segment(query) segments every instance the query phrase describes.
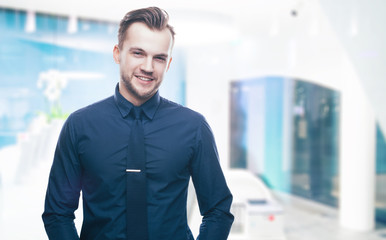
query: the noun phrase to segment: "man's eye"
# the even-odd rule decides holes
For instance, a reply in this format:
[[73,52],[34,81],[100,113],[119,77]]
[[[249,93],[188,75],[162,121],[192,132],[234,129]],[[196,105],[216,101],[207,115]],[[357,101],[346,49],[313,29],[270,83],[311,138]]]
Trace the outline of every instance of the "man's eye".
[[162,57],[156,57],[156,60],[163,62],[167,61],[166,60],[166,58]]
[[133,55],[138,56],[142,56],[143,55],[142,52],[133,52]]

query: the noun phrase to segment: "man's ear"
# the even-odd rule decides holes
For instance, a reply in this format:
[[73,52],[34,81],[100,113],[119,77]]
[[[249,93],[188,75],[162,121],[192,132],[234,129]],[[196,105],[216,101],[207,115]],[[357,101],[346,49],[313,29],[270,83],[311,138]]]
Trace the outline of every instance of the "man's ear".
[[118,45],[115,45],[113,51],[113,56],[115,63],[120,64],[120,51]]
[[168,71],[171,63],[172,61],[172,57],[170,57],[167,67],[166,71]]

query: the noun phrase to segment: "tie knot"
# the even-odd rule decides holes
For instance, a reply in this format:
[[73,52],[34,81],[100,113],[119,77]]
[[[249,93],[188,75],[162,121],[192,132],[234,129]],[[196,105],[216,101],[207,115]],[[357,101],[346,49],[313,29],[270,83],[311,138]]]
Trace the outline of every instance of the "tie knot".
[[141,119],[142,111],[143,110],[139,107],[133,107],[133,109],[132,113],[135,119]]

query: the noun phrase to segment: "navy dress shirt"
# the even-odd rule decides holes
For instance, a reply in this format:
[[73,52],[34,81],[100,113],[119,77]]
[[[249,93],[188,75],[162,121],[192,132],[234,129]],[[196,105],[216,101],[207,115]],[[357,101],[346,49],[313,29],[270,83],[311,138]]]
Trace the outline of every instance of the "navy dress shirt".
[[[134,120],[129,113],[134,106],[120,94],[117,84],[115,95],[72,113],[64,124],[58,141],[47,189],[43,219],[49,239],[62,240],[79,239],[74,223],[74,212],[78,207],[80,192],[82,192],[83,204],[83,223],[80,235],[81,240],[111,240],[130,239],[126,234],[126,160],[131,126]],[[198,240],[226,240],[233,221],[233,215],[229,212],[232,200],[232,196],[228,188],[220,166],[213,134],[203,116],[187,108],[160,97],[158,92],[142,106],[145,116],[143,122],[144,126],[146,157],[148,224],[149,240],[191,240],[193,237],[187,223],[187,190],[190,176],[194,184],[201,213],[203,217]]]

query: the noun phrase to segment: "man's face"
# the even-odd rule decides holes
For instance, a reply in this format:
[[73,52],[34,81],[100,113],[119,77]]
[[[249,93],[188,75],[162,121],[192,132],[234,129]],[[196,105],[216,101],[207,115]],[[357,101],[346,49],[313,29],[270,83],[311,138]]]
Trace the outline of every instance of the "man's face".
[[161,31],[156,30],[152,30],[142,23],[137,22],[129,26],[126,33],[126,37],[120,50],[116,44],[113,52],[115,62],[120,65],[120,81],[119,85],[120,93],[133,104],[137,106],[141,105],[153,96],[159,88],[165,74],[169,67],[171,60],[172,40],[172,36],[169,30],[165,29]]

